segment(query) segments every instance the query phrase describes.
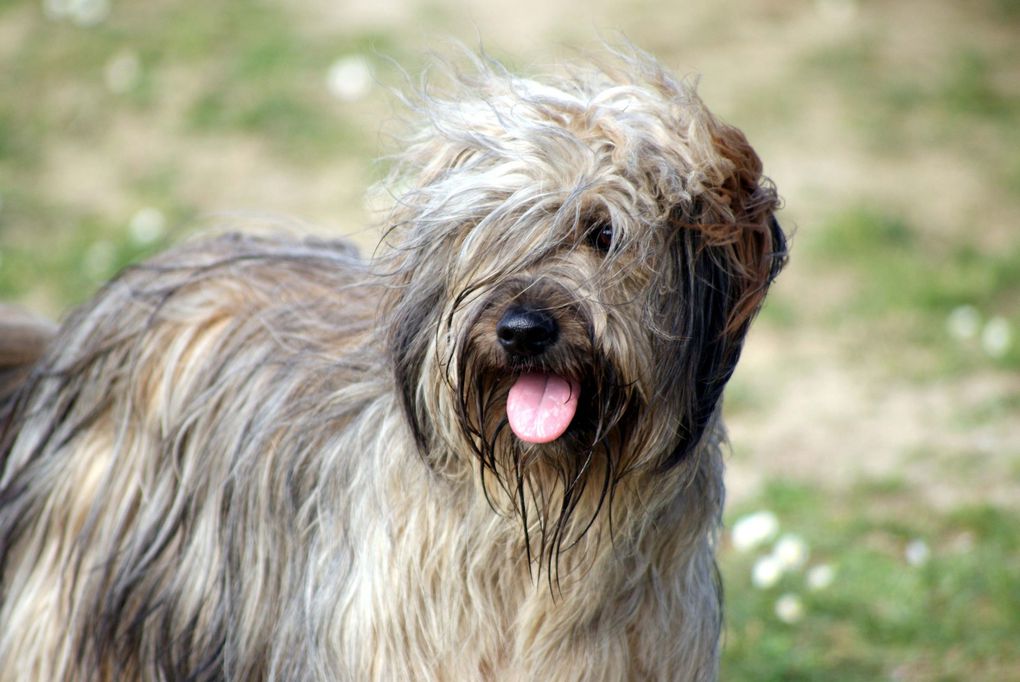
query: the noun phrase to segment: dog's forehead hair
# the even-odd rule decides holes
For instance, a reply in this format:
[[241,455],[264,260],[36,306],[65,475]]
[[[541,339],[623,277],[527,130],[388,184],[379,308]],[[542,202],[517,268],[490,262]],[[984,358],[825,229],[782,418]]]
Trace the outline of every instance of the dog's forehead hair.
[[474,180],[481,170],[490,180],[502,180],[510,189],[537,182],[550,193],[574,196],[582,188],[615,187],[628,198],[657,197],[662,204],[670,206],[698,192],[702,186],[731,172],[732,162],[717,150],[710,127],[713,122],[690,84],[675,80],[673,91],[665,92],[641,83],[611,84],[567,81],[552,85],[509,77],[486,90],[475,91],[443,111],[457,122],[452,126],[433,118],[435,129],[429,132],[428,147],[445,147],[445,152],[432,157],[434,164],[455,149],[458,163],[445,169],[449,177],[469,173]]
[[[560,226],[595,213],[611,219],[627,232],[666,223],[679,209],[690,208],[705,195],[724,213],[742,200],[736,194],[754,192],[762,164],[738,131],[716,120],[697,96],[694,81],[674,78],[651,57],[635,51],[596,67],[586,66],[540,80],[512,75],[498,63],[478,59],[470,73],[447,67],[450,77],[446,88],[424,88],[417,98],[409,100],[416,113],[413,133],[398,158],[389,184],[399,199],[392,225],[413,226],[433,240],[451,232],[513,226],[515,240],[534,244],[544,239],[566,239],[566,234],[532,233],[545,217],[554,216]],[[729,215],[722,222],[738,222],[741,217]],[[735,175],[752,181],[731,183]]]

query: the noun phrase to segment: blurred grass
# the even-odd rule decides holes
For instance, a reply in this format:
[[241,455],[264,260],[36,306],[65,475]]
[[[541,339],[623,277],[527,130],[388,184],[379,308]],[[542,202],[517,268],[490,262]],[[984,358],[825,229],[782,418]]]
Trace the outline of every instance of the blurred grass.
[[[936,5],[914,4],[908,27],[900,3],[778,0],[756,14],[763,28],[752,30],[735,20],[753,8],[735,1],[692,6],[697,48],[709,41],[728,50],[759,39],[761,44],[726,63],[721,73],[733,80],[734,123],[757,130],[769,158],[787,159],[785,226],[796,229],[791,265],[770,296],[755,333],[773,337],[778,376],[810,372],[785,360],[794,339],[815,339],[833,366],[885,368],[890,386],[902,381],[932,384],[978,375],[1008,382],[1020,369],[1020,45],[1020,1],[979,0],[959,10],[965,21],[934,20]],[[370,170],[380,118],[388,114],[378,98],[341,104],[326,87],[330,65],[345,54],[366,57],[383,85],[401,84],[389,57],[413,70],[422,53],[409,45],[422,29],[441,35],[466,13],[455,3],[410,3],[402,19],[330,29],[308,25],[289,4],[256,0],[224,0],[215,7],[181,0],[113,4],[110,15],[90,27],[44,17],[41,1],[0,0],[0,296],[57,313],[84,299],[119,268],[174,242],[197,217],[221,206],[202,203],[203,190],[264,175],[298,177],[281,195],[323,174],[336,184],[315,185],[296,198],[300,206],[351,182],[329,166],[339,156]],[[772,589],[753,588],[748,575],[757,556],[740,554],[724,543],[720,564],[727,588],[724,680],[1020,680],[1020,518],[1014,505],[930,506],[925,488],[981,486],[978,470],[991,455],[970,440],[949,442],[943,450],[881,453],[934,462],[929,480],[890,478],[818,486],[794,481],[795,472],[775,472],[760,495],[738,501],[728,520],[756,508],[770,508],[811,546],[811,562],[835,565],[837,580],[823,591],[807,591],[802,573],[791,573]],[[927,426],[936,436],[977,430],[998,435],[993,473],[1020,484],[1020,450],[1008,440],[1020,416],[1020,389],[998,391],[958,409],[948,423]],[[628,25],[629,39],[675,51],[659,55],[670,65],[686,64],[694,57],[673,34],[674,6],[652,1],[628,4],[603,17],[602,26]],[[733,383],[728,412],[783,415],[776,379]],[[831,8],[851,14],[846,27],[818,40],[797,22]],[[1002,354],[988,354],[980,336],[994,318],[1005,320],[1013,337]],[[143,240],[129,228],[134,216],[150,207],[165,217],[165,231]],[[801,596],[805,611],[802,621],[788,625],[775,616],[775,602],[783,592]],[[241,148],[232,178],[216,176],[196,162]],[[961,308],[975,313],[979,324],[972,338],[954,337],[946,323]],[[830,145],[839,165],[830,177],[798,166],[808,152],[825,158]],[[109,87],[111,65],[124,59],[138,71],[119,91]],[[904,548],[920,538],[932,551],[923,567],[907,564]],[[927,22],[938,32],[905,44],[905,29]],[[120,170],[87,197],[83,188],[113,164]],[[82,177],[60,178],[69,148]],[[145,134],[118,138],[111,133],[133,126]],[[822,137],[822,149],[806,145],[813,133]],[[805,452],[804,457],[838,456],[833,452]],[[758,448],[754,442],[741,444],[738,454]],[[756,70],[774,58],[775,72]],[[791,416],[810,426],[812,414]],[[946,179],[931,171],[948,164]],[[500,57],[526,64],[523,54]]]
[[245,18],[240,21],[245,28],[242,40],[237,40],[215,65],[211,76],[188,110],[188,123],[196,129],[212,133],[234,131],[248,132],[270,140],[279,153],[298,157],[304,162],[322,160],[339,149],[367,156],[377,151],[360,129],[332,110],[329,94],[323,86],[323,76],[338,52],[360,53],[378,51],[394,55],[395,47],[383,34],[358,35],[355,39],[318,44],[302,39],[277,11],[250,12],[251,3],[243,3]]
[[[774,587],[755,587],[750,578],[755,561],[768,553],[769,545],[742,554],[726,543],[721,554],[721,570],[727,590],[726,640],[722,679],[759,680],[859,680],[896,679],[955,680],[1020,680],[1020,594],[1020,530],[1014,516],[992,506],[965,507],[950,513],[938,512],[911,498],[903,481],[877,481],[837,495],[817,488],[775,483],[758,498],[730,511],[730,521],[754,509],[770,509],[780,518],[782,533],[796,533],[811,547],[808,568],[826,563],[835,568],[833,584],[813,591],[807,584],[804,569],[787,572]],[[796,595],[803,603],[803,616],[794,622],[784,622],[774,611],[780,595]],[[907,559],[909,545],[919,542],[929,549],[930,556],[913,565]]]
[[[813,259],[817,267],[841,271],[853,279],[855,286],[852,298],[839,308],[830,311],[830,325],[847,318],[871,320],[878,318],[899,324],[888,326],[903,341],[933,348],[940,353],[942,371],[962,371],[990,361],[971,346],[959,343],[946,332],[946,319],[959,306],[973,306],[987,317],[1000,316],[1009,321],[1014,329],[1020,326],[1020,240],[998,249],[984,248],[958,234],[947,237],[929,234],[909,224],[904,218],[866,206],[856,206],[836,214],[804,243],[804,256]],[[1012,344],[995,362],[1006,368],[1020,368],[1020,344]]]
[[[401,55],[387,34],[371,31],[313,39],[299,31],[290,15],[278,3],[244,0],[224,0],[213,12],[201,4],[169,1],[116,5],[107,19],[84,27],[69,19],[45,19],[41,3],[9,2],[0,5],[0,23],[9,25],[16,38],[5,48],[0,82],[0,297],[30,300],[52,313],[84,299],[119,268],[167,245],[169,239],[142,245],[132,240],[126,229],[132,211],[151,205],[166,213],[171,237],[203,211],[184,192],[191,149],[229,139],[254,139],[268,158],[310,169],[340,155],[361,158],[365,167],[377,150],[373,135],[366,134],[365,111],[337,105],[325,84],[330,63],[343,53]],[[153,141],[176,131],[185,146],[157,166],[131,169],[131,178],[117,189],[134,207],[114,207],[115,198],[93,197],[69,201],[61,190],[48,185],[48,153],[69,144],[107,149],[109,129],[125,118],[150,122]],[[135,72],[120,92],[111,90],[109,73],[117,59],[128,60]],[[106,267],[86,266],[85,251],[98,241],[109,255],[100,259]],[[28,83],[35,95],[23,96]]]

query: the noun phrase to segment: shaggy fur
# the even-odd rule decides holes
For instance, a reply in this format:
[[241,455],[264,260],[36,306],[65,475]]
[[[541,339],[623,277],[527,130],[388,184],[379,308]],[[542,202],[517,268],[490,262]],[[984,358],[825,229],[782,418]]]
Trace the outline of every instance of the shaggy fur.
[[[0,680],[708,680],[716,678],[721,596],[713,555],[723,498],[719,402],[752,318],[785,258],[785,241],[773,217],[777,198],[745,136],[711,116],[688,84],[669,76],[649,56],[633,53],[540,82],[513,76],[491,61],[479,60],[437,94],[428,86],[412,102],[418,121],[389,181],[396,198],[379,256],[367,263],[346,243],[229,236],[194,242],[124,272],[69,318],[0,410],[0,559]],[[525,443],[508,428],[505,400],[517,375],[536,370],[554,372],[579,384],[579,407],[567,433],[545,445]],[[512,353],[496,338],[500,322],[514,306],[540,312],[558,332],[539,353]]]

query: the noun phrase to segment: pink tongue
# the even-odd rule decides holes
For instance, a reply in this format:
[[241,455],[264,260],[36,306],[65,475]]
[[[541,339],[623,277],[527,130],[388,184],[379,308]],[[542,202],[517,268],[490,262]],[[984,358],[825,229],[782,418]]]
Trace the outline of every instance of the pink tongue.
[[578,383],[553,374],[529,373],[519,377],[509,391],[506,408],[510,427],[521,440],[532,443],[546,443],[554,440],[565,432],[576,412],[580,388]]

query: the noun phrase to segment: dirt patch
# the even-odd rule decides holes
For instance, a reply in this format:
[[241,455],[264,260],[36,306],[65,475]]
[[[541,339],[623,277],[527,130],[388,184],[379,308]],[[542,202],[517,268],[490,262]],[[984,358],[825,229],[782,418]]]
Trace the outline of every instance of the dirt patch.
[[962,503],[996,503],[1020,509],[1020,419],[984,417],[990,405],[1014,404],[1020,394],[1020,377],[988,372],[942,380],[910,382],[863,360],[851,365],[832,351],[833,338],[812,331],[780,332],[758,329],[749,344],[733,382],[753,395],[753,406],[730,416],[728,424],[735,455],[729,461],[728,478],[732,499],[739,500],[755,493],[763,482],[779,478],[820,484],[838,489],[871,479],[903,478],[931,504],[947,508]]

